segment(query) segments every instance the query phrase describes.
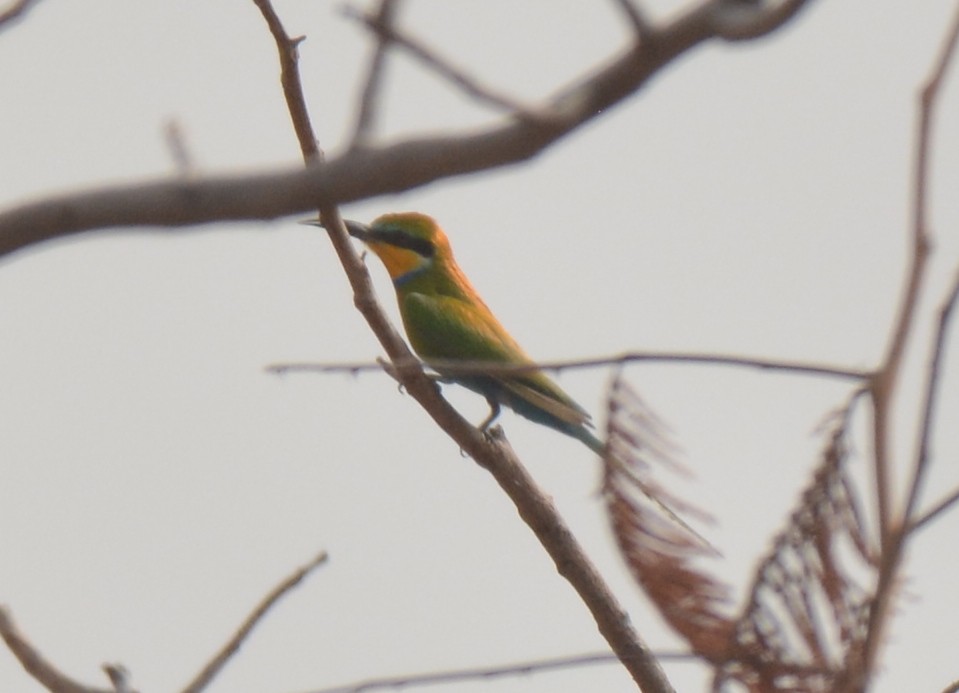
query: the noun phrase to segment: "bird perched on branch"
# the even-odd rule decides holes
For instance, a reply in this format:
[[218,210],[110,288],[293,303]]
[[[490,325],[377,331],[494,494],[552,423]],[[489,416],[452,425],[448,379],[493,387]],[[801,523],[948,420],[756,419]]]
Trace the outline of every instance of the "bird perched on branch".
[[[405,331],[415,352],[446,379],[460,384],[484,396],[492,410],[479,429],[486,430],[499,414],[501,405],[508,406],[525,418],[553,428],[581,441],[600,455],[604,445],[591,431],[590,415],[540,369],[483,373],[482,364],[530,365],[534,363],[496,318],[480,297],[454,259],[448,239],[434,219],[421,213],[395,213],[381,216],[370,225],[352,221],[345,222],[348,233],[366,244],[382,261],[393,282]],[[442,361],[477,365],[477,373],[444,372]]]

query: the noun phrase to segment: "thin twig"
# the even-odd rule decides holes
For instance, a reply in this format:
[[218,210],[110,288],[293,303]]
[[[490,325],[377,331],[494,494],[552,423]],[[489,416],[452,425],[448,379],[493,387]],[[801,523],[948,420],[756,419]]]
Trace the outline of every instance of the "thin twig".
[[5,28],[5,25],[12,22],[19,17],[23,16],[25,12],[38,2],[38,0],[16,0],[6,9],[0,12],[0,28]]
[[[532,674],[569,668],[580,668],[588,665],[618,663],[615,655],[609,652],[534,660],[501,666],[468,668],[370,679],[312,691],[309,693],[366,693],[370,691],[452,683],[473,680],[489,681],[493,679],[511,676],[527,676]],[[654,653],[660,661],[692,661],[695,657],[687,652],[667,652]]]
[[[959,38],[959,8],[958,6],[930,76],[920,92],[918,124],[913,175],[912,256],[904,293],[883,364],[872,381],[874,462],[880,535],[881,561],[875,598],[870,614],[869,632],[864,651],[864,672],[870,672],[874,668],[896,585],[896,578],[903,555],[909,517],[893,518],[892,493],[890,481],[893,398],[898,379],[907,341],[911,335],[925,274],[930,248],[928,225],[928,200],[933,117],[946,72],[952,60]],[[926,449],[919,440],[920,454]]]
[[649,24],[641,8],[631,0],[616,0],[616,3],[632,26],[636,36],[636,40],[641,43],[646,39],[650,32]]
[[[704,353],[688,354],[669,352],[630,352],[619,355],[586,359],[543,361],[530,364],[508,364],[479,361],[452,361],[432,360],[430,366],[447,374],[463,375],[512,373],[539,370],[558,372],[564,370],[604,367],[641,362],[727,366],[836,378],[861,382],[870,379],[872,371],[818,364]],[[270,372],[280,374],[292,372],[347,373],[352,374],[383,370],[383,365],[378,362],[321,363],[291,362],[269,365],[264,368]]]
[[[928,226],[928,200],[932,127],[938,98],[959,39],[959,11],[957,11],[935,62],[931,75],[920,91],[918,132],[916,142],[913,180],[912,225],[912,261],[906,288],[882,370],[877,375],[875,390],[878,423],[884,426],[883,435],[877,435],[876,443],[882,453],[886,451],[886,441],[891,432],[888,428],[887,412],[898,372],[915,316],[931,245]],[[877,460],[877,475],[885,487],[880,489],[880,522],[884,524],[883,540],[887,539],[891,529],[892,515],[887,477],[889,465],[886,453]]]
[[184,177],[193,177],[195,173],[195,167],[182,126],[178,120],[171,118],[163,124],[163,138],[166,144],[177,174]]
[[311,163],[322,159],[322,153],[318,146],[307,111],[298,67],[298,46],[306,37],[290,38],[269,0],[253,0],[264,18],[273,37],[278,51],[281,68],[281,82],[294,129],[302,152],[307,163]]
[[115,689],[107,689],[85,686],[75,681],[64,674],[52,663],[20,633],[7,609],[0,605],[0,636],[6,644],[8,648],[28,673],[41,685],[49,691],[57,693],[115,693]]
[[350,148],[367,146],[374,126],[374,119],[378,111],[379,97],[385,71],[386,57],[399,4],[398,0],[381,0],[377,13],[367,18],[368,26],[376,26],[377,42],[369,64],[350,143]]
[[307,564],[298,569],[273,589],[256,607],[225,645],[201,671],[188,686],[184,688],[182,693],[199,693],[206,688],[238,650],[254,628],[280,599],[299,584],[311,573],[328,560],[328,554],[324,551]]
[[948,330],[959,295],[959,271],[957,271],[951,288],[940,310],[938,324],[934,341],[933,352],[929,361],[928,372],[924,389],[925,393],[922,413],[922,417],[914,462],[912,479],[908,487],[908,498],[903,515],[905,524],[911,524],[922,486],[929,466],[931,437],[941,385],[941,377],[942,363],[945,357]]
[[314,211],[320,201],[341,203],[414,188],[445,178],[518,163],[531,158],[577,128],[604,113],[640,89],[657,72],[683,54],[717,36],[711,17],[713,0],[705,0],[655,29],[650,36],[656,50],[633,46],[613,59],[608,59],[533,110],[548,115],[543,119],[509,118],[478,132],[423,137],[380,147],[349,150],[325,164],[252,175],[233,175],[191,180],[176,179],[103,188],[94,192],[60,195],[17,206],[0,213],[0,256],[45,241],[95,229],[143,226],[177,228],[218,221],[268,219]]
[[[281,69],[281,81],[287,106],[297,137],[303,158],[308,168],[312,165],[314,169],[322,168],[325,163],[325,153],[320,149],[307,108],[298,67],[298,45],[304,38],[290,38],[269,0],[253,0],[266,21],[277,47]],[[312,200],[312,206],[319,209],[319,215],[336,253],[354,288],[364,283],[365,267],[355,252],[335,206],[324,202],[319,195]],[[383,322],[388,325],[384,314]]]
[[130,683],[130,673],[124,665],[113,663],[105,663],[101,668],[109,678],[114,688],[114,693],[137,693]]
[[[387,43],[392,43],[406,50],[425,65],[439,74],[470,96],[479,101],[514,114],[518,118],[529,121],[542,120],[542,116],[537,114],[514,99],[481,84],[465,70],[456,66],[448,59],[440,56],[422,42],[400,31],[390,22],[382,22],[380,14],[371,15],[347,6],[344,10],[345,15],[362,23],[379,37],[379,42],[367,84],[369,89],[373,69],[376,65],[375,59]],[[368,100],[364,97],[363,104]]]
[[926,511],[918,515],[907,527],[907,532],[911,534],[923,528],[932,522],[936,518],[948,510],[959,502],[959,489],[956,489]]

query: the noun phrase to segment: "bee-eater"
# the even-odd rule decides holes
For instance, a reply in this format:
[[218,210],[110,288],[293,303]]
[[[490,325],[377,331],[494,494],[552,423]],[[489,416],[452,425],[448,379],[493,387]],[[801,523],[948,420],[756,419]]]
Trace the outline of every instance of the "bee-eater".
[[[428,364],[434,361],[462,361],[478,363],[527,365],[534,363],[491,312],[456,263],[447,237],[435,220],[421,213],[395,213],[381,216],[370,225],[352,221],[345,222],[348,232],[366,244],[382,261],[393,282],[404,327],[412,348]],[[603,444],[591,431],[590,415],[539,369],[487,374],[444,373],[440,364],[435,369],[447,379],[460,384],[484,396],[491,407],[490,416],[479,426],[483,431],[496,419],[503,404],[534,422],[548,426],[580,440],[598,454],[602,454]]]

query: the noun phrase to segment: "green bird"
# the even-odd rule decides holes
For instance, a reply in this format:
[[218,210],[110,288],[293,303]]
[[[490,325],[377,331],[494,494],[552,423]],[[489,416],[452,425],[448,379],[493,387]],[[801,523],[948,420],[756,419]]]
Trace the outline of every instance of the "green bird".
[[382,261],[393,282],[405,331],[414,351],[446,379],[462,385],[484,396],[492,410],[479,429],[486,430],[499,415],[501,405],[508,406],[525,418],[550,427],[581,441],[598,454],[602,454],[603,444],[591,431],[590,415],[541,370],[482,374],[444,373],[441,362],[457,361],[533,365],[533,361],[494,316],[455,261],[447,236],[433,218],[419,213],[394,213],[381,216],[370,225],[352,221],[345,222],[348,232],[366,244]]

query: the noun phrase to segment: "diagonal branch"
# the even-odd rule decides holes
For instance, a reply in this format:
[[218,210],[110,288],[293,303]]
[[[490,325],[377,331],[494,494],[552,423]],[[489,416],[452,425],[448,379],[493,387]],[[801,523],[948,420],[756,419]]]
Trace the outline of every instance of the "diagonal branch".
[[959,296],[959,271],[954,276],[953,284],[941,308],[925,385],[925,392],[921,423],[912,479],[908,487],[909,493],[904,514],[905,522],[911,525],[930,460],[930,441],[940,390],[942,365],[945,355],[948,330]]
[[925,527],[938,517],[959,503],[959,489],[955,489],[935,504],[929,509],[920,514],[912,520],[908,526],[907,530],[910,535]]
[[263,16],[272,35],[278,51],[281,68],[281,83],[294,129],[301,149],[307,162],[311,162],[323,159],[307,112],[298,66],[298,47],[305,37],[291,38],[287,33],[279,17],[268,0],[252,0]]
[[[327,163],[252,175],[215,177],[202,180],[169,180],[106,188],[92,192],[68,194],[20,205],[0,214],[0,257],[37,243],[95,229],[140,226],[180,227],[229,220],[272,219],[316,209],[318,203],[342,203],[415,188],[440,179],[510,165],[527,160],[638,91],[657,72],[684,53],[713,38],[719,38],[713,16],[713,4],[710,0],[688,10],[648,34],[648,42],[628,48],[625,52],[560,91],[535,111],[545,116],[534,120],[511,118],[479,132],[418,138],[386,146],[350,150]],[[788,4],[803,5],[810,0],[794,0]]]
[[399,0],[380,0],[379,8],[375,16],[366,17],[368,25],[377,27],[379,38],[369,65],[349,149],[367,146],[373,128],[374,120],[378,107],[378,100],[385,71],[387,50],[391,39],[390,35],[398,10]]
[[15,0],[10,6],[0,12],[0,29],[5,28],[5,25],[10,24],[15,20],[21,17],[39,1],[37,0]]
[[[464,70],[454,65],[447,59],[441,57],[421,42],[410,36],[400,32],[390,21],[384,20],[382,10],[375,15],[364,13],[348,7],[345,12],[346,16],[360,21],[379,38],[375,60],[387,44],[394,44],[406,50],[429,68],[434,70],[470,96],[477,100],[514,114],[523,119],[535,120],[537,116],[517,101],[480,84]],[[368,90],[374,75],[373,70],[378,64],[374,62],[368,82]],[[365,96],[363,102],[365,106],[369,97]],[[361,117],[365,113],[361,109]]]
[[182,693],[199,693],[207,687],[225,666],[231,657],[237,653],[254,628],[282,597],[297,586],[310,574],[326,562],[329,556],[324,550],[311,561],[298,569],[279,584],[264,597],[230,639],[216,655],[184,689]]
[[[912,332],[930,252],[930,240],[928,226],[928,201],[933,119],[946,72],[952,61],[959,39],[959,6],[956,11],[928,80],[920,91],[913,180],[913,211],[910,265],[903,295],[882,366],[873,379],[870,392],[873,405],[872,436],[879,529],[882,558],[874,602],[870,614],[869,633],[863,652],[864,670],[868,673],[874,669],[896,587],[896,578],[903,556],[909,520],[908,516],[894,517],[892,491],[890,481],[893,402],[908,339]],[[906,500],[907,508],[914,508],[916,485],[922,482],[924,462],[915,469],[914,485]],[[935,401],[933,386],[923,414],[924,418],[932,417],[931,402]],[[922,431],[918,445],[920,459],[926,450],[923,440],[929,434]]]

